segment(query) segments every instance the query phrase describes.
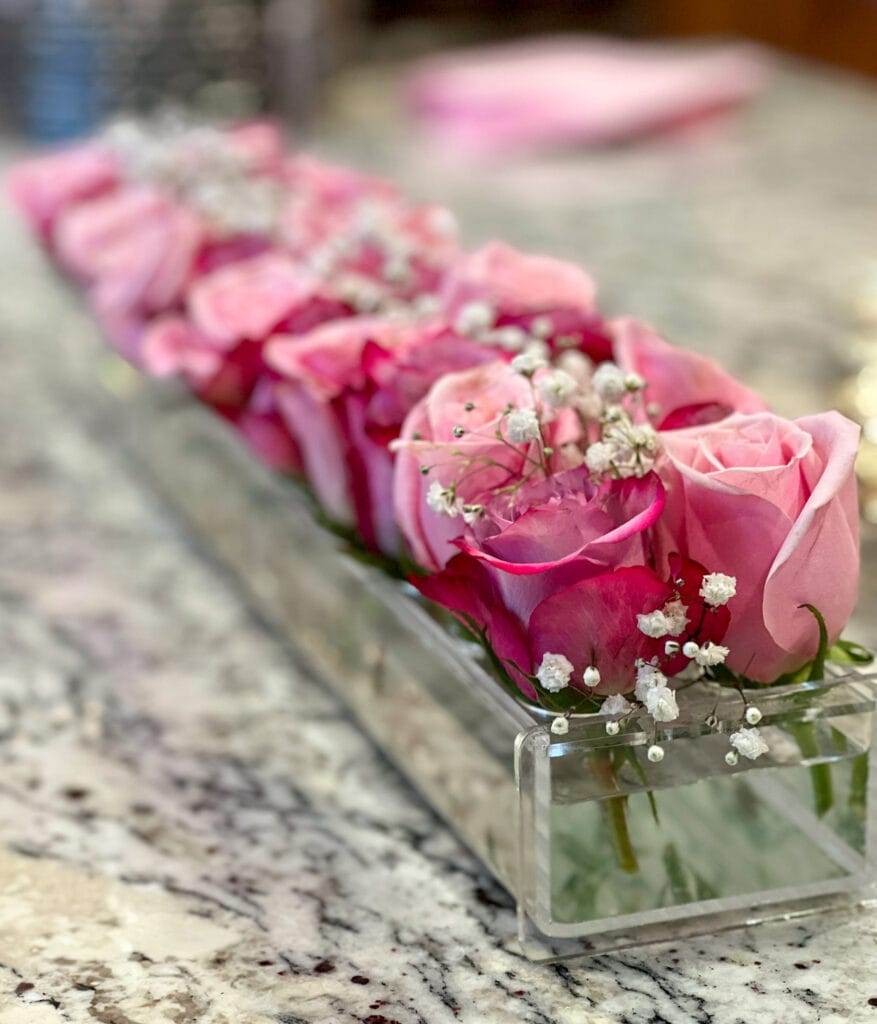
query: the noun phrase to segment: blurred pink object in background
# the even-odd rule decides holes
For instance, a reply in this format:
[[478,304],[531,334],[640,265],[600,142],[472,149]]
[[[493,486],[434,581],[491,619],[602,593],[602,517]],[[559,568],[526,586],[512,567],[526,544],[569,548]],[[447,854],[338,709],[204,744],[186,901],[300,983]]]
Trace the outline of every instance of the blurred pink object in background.
[[703,47],[625,42],[601,37],[578,36],[457,51],[426,60],[418,65],[406,84],[408,105],[440,144],[476,156],[563,145],[611,143],[684,126],[735,107],[757,94],[766,81],[768,60],[754,45],[738,44]]

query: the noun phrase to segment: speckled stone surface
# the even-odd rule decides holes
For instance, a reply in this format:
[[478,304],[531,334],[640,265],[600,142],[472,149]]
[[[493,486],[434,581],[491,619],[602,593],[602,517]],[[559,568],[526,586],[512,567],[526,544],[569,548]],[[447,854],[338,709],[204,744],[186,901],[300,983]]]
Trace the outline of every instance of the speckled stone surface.
[[[0,227],[0,693],[0,1024],[303,1024],[513,1024],[828,1024],[877,1021],[877,916],[826,918],[697,940],[563,967],[536,967],[516,957],[508,942],[514,918],[508,898],[365,740],[331,697],[308,677],[155,496],[148,479],[104,438],[84,431],[64,387],[47,384],[46,359],[77,359],[94,330],[4,210]],[[368,109],[360,138],[337,129],[327,148],[391,170],[423,194],[440,195],[457,206],[473,240],[501,233],[513,241],[589,259],[603,282],[606,302],[658,321],[683,342],[716,351],[791,414],[825,406],[843,369],[856,286],[873,252],[877,124],[873,95],[857,85],[789,74],[723,138],[682,151],[665,147],[468,173],[438,170],[423,151],[400,136],[365,145]],[[853,634],[873,640],[874,603],[867,594]]]

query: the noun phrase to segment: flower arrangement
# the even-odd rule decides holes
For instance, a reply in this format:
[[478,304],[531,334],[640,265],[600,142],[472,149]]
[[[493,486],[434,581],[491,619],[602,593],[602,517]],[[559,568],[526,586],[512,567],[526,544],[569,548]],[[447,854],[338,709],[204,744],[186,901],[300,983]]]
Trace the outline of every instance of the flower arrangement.
[[859,565],[855,462],[859,428],[836,412],[785,420],[708,358],[675,347],[636,319],[604,317],[590,275],[572,264],[495,242],[469,253],[459,247],[452,215],[440,207],[411,203],[390,184],[301,155],[285,156],[276,130],[267,123],[216,129],[128,124],[67,152],[29,161],[13,171],[11,196],[62,270],[82,285],[112,345],[145,373],[182,378],[199,400],[220,414],[266,464],[305,480],[328,523],[362,554],[408,581],[483,644],[498,681],[519,698],[552,714],[551,733],[563,737],[574,715],[601,712],[610,737],[635,725],[650,731],[649,762],[665,759],[658,729],[678,718],[680,692],[706,684],[735,688],[742,695],[739,724],[727,736],[726,763],[758,759],[768,751],[752,689],[821,678],[826,659],[865,663],[869,652],[841,637],[856,602]]

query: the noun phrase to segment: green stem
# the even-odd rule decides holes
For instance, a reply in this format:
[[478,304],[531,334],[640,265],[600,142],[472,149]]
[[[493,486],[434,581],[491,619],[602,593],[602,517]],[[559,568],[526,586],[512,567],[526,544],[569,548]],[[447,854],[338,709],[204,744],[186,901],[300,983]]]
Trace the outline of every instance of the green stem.
[[[810,774],[814,797],[814,805],[817,816],[822,817],[830,810],[834,802],[832,779],[830,765],[826,763],[810,765]],[[791,726],[790,731],[795,739],[804,758],[814,758],[819,756],[820,752],[816,731],[815,723],[801,722]]]
[[619,865],[624,872],[632,874],[640,870],[628,828],[627,813],[627,796],[611,797],[607,802],[607,811],[612,831],[613,840]]
[[866,800],[869,766],[869,759],[867,754],[862,754],[854,758],[851,771],[849,798],[848,799],[850,808],[858,812],[863,811],[866,805]]

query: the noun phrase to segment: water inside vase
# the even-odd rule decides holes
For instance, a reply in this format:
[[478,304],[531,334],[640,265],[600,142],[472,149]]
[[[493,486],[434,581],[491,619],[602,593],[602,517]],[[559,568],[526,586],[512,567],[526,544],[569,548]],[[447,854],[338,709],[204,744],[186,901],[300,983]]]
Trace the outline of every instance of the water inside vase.
[[711,777],[650,792],[643,791],[603,799],[553,803],[550,814],[550,902],[552,919],[559,924],[586,922],[729,897],[742,897],[784,889],[797,889],[852,877],[864,870],[867,754],[860,754],[813,766],[780,767]]

